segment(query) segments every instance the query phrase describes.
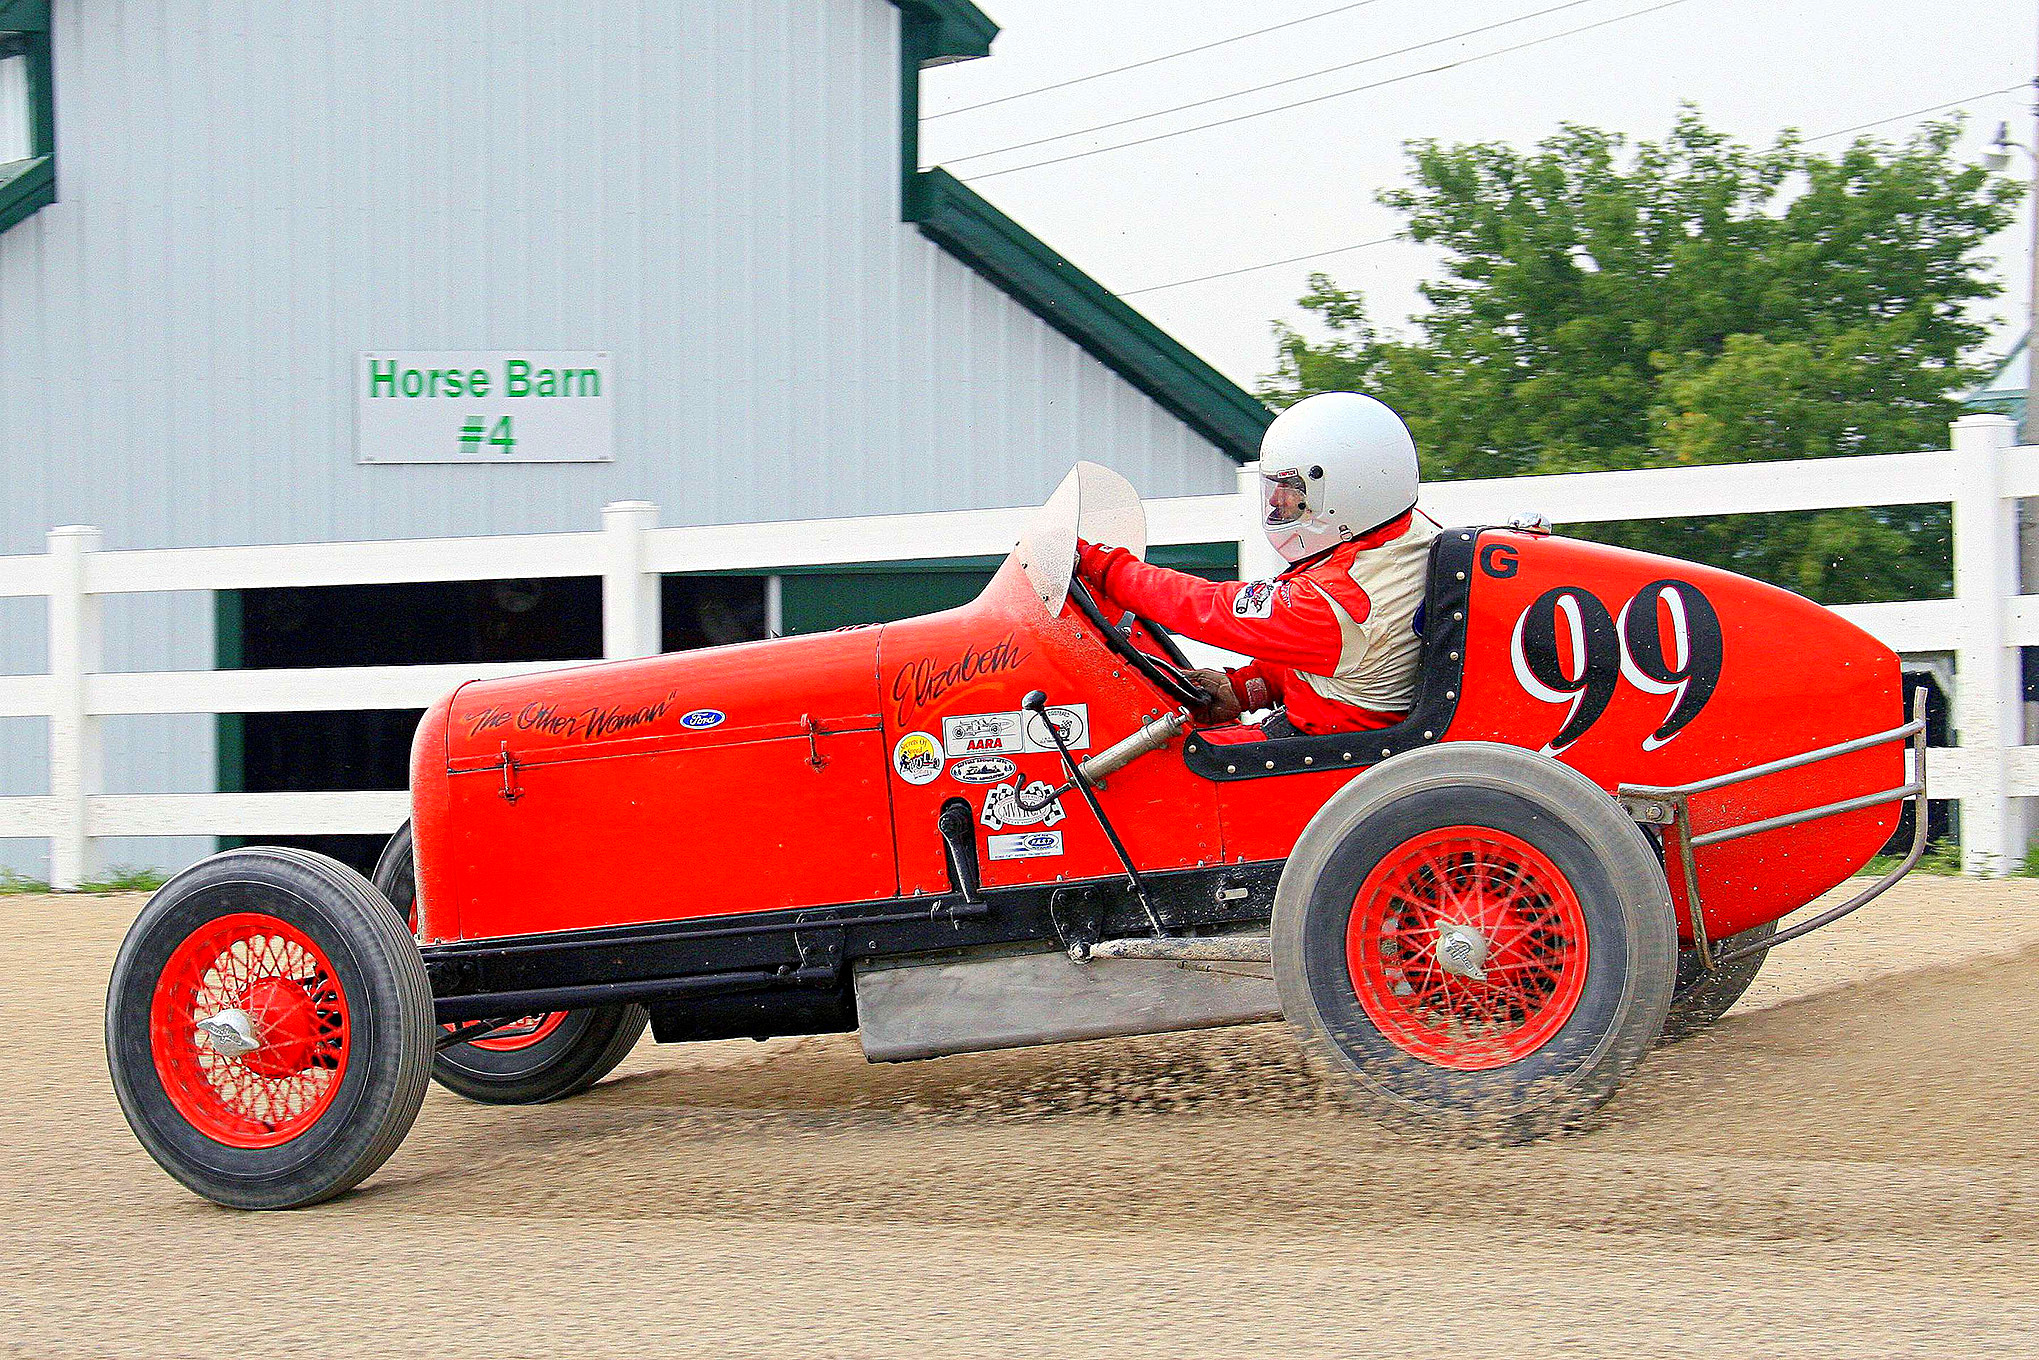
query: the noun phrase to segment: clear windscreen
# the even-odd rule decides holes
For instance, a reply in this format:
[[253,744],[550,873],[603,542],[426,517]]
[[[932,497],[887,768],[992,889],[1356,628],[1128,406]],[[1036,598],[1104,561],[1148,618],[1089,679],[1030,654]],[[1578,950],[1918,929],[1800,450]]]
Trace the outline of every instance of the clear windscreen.
[[1030,521],[1014,552],[1037,596],[1051,616],[1060,614],[1074,571],[1077,539],[1124,548],[1143,559],[1147,547],[1145,513],[1137,492],[1125,478],[1101,465],[1079,461]]

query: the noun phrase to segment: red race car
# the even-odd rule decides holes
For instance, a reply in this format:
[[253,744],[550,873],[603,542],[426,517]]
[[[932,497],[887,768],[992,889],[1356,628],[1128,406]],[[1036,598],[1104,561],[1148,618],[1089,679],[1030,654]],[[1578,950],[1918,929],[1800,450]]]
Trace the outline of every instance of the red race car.
[[1079,465],[975,603],[911,621],[466,684],[429,710],[414,740],[413,813],[370,882],[329,859],[295,850],[256,847],[217,854],[166,883],[132,926],[112,975],[106,1024],[113,1083],[137,1137],[171,1174],[208,1199],[245,1208],[310,1204],[352,1186],[389,1156],[414,1120],[429,1076],[474,1100],[536,1103],[587,1089],[650,1028],[660,1042],[857,1030],[873,1061],[1286,1017],[1365,1105],[1394,1122],[1498,1141],[1531,1137],[1588,1116],[1659,1041],[1716,1019],[1746,989],[1771,944],[1851,910],[1905,873],[1923,845],[1923,814],[1907,861],[1853,901],[1784,932],[1775,923],[1858,871],[1892,835],[1904,799],[1924,808],[1923,721],[1905,719],[1897,657],[1872,637],[1802,597],[1719,570],[1549,535],[1546,525],[1452,529],[1436,538],[1422,614],[1423,673],[1409,719],[1379,732],[1269,738],[1251,725],[1200,726],[1182,652],[1150,621],[1108,615],[1073,572],[1076,538],[1145,548],[1139,499],[1115,473]]

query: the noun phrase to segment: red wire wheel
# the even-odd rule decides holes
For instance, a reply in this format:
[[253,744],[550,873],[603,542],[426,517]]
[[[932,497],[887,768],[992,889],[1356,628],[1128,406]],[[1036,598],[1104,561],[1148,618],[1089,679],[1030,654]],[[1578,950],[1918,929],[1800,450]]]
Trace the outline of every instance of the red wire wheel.
[[[347,1070],[351,1039],[348,1003],[331,960],[307,934],[281,918],[258,911],[218,916],[178,943],[158,977],[150,1006],[150,1045],[156,1071],[170,1103],[200,1133],[230,1147],[256,1149],[287,1143],[315,1125],[334,1100]],[[246,1054],[227,1055],[198,1028],[203,1023],[235,1010],[245,1017],[259,1046]]]
[[[1428,830],[1402,843],[1382,858],[1360,886],[1346,929],[1346,959],[1355,992],[1366,1015],[1385,1038],[1410,1055],[1447,1069],[1477,1071],[1507,1066],[1535,1052],[1561,1031],[1579,1004],[1587,974],[1587,928],[1584,910],[1570,883],[1546,855],[1520,836],[1488,827],[1461,825]],[[1469,968],[1485,979],[1445,969],[1440,956],[1449,947],[1466,956],[1480,951],[1485,951]]]
[[[535,1046],[553,1034],[566,1019],[569,1013],[562,1011],[524,1017],[491,1037],[469,1041],[470,1047],[497,1052],[514,1052]],[[456,1023],[443,1027],[450,1032],[459,1028]]]

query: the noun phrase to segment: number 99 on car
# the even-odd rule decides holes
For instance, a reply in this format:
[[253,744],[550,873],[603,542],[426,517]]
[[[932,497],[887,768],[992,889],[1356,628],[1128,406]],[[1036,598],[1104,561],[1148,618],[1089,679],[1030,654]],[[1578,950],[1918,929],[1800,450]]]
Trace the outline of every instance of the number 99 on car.
[[1541,593],[1518,617],[1511,636],[1510,657],[1516,679],[1525,692],[1544,703],[1566,705],[1565,719],[1542,753],[1559,753],[1583,737],[1604,715],[1624,679],[1642,693],[1668,698],[1663,718],[1641,745],[1648,752],[1673,741],[1707,705],[1720,680],[1723,657],[1722,631],[1716,611],[1698,587],[1684,580],[1665,578],[1645,584],[1615,614],[1593,591],[1578,586],[1559,586]]

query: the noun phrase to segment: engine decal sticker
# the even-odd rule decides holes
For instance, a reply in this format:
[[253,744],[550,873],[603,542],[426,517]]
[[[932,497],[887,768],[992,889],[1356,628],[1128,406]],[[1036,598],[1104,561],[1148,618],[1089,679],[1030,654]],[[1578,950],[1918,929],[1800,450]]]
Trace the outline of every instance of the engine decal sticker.
[[[1046,718],[1059,731],[1063,744],[1073,751],[1087,749],[1089,745],[1087,704],[1066,705],[1046,708]],[[1053,752],[1058,748],[1040,714],[1027,713],[1023,727],[1024,748],[1031,752]]]
[[691,710],[680,718],[681,725],[686,728],[696,730],[706,730],[717,726],[725,721],[726,715],[720,710],[709,708]]
[[896,743],[892,755],[893,768],[900,778],[912,785],[925,785],[940,777],[946,762],[940,745],[930,733],[916,731],[907,733]]
[[[962,756],[1054,753],[1057,749],[1052,735],[1040,716],[1026,711],[964,715],[943,719],[943,744],[946,755]],[[1047,714],[1071,751],[1088,749],[1090,742],[1087,703],[1047,708]]]
[[984,647],[969,649],[953,659],[921,658],[907,664],[897,673],[891,687],[891,694],[896,706],[896,722],[903,727],[913,714],[935,703],[954,688],[1018,668],[1031,657],[1031,652],[1018,641],[1017,632],[1009,632],[1002,640]]
[[1233,614],[1239,618],[1267,619],[1271,616],[1275,595],[1275,582],[1267,580],[1247,582],[1233,599]]
[[994,755],[962,758],[956,761],[949,771],[952,777],[960,782],[972,784],[995,783],[1011,777],[1017,773],[1013,760]]
[[1063,855],[1063,833],[1059,831],[1035,831],[1025,833],[994,835],[988,838],[988,859],[1005,860]]
[[1051,798],[1053,786],[1037,780],[1027,784],[1023,791],[1016,779],[1014,783],[994,785],[989,789],[979,820],[985,826],[995,831],[1010,826],[1025,826],[1041,823],[1051,827],[1066,815],[1059,798]]

